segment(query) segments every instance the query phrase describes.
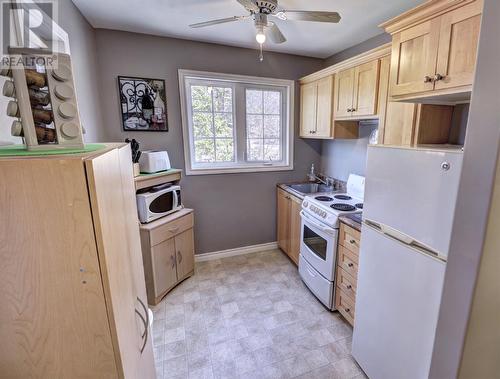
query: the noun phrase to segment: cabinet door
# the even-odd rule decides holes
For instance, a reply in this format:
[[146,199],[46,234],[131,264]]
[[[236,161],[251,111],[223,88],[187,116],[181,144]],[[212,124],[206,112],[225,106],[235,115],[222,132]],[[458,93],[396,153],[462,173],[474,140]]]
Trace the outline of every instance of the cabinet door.
[[153,265],[154,284],[155,292],[155,297],[159,297],[172,287],[177,283],[175,239],[171,238],[156,245],[151,248]]
[[[127,202],[133,201],[130,197],[130,192],[134,185],[133,181],[127,182],[122,180],[122,171],[133,171],[130,159],[130,147],[126,146],[126,154],[121,155],[118,149],[114,149],[94,158],[85,161],[92,212],[105,297],[117,362],[122,377],[154,377],[155,373],[150,329],[146,322],[148,318],[146,298],[137,293],[135,280],[137,259],[130,259],[135,254],[141,257],[141,251],[136,249],[139,244],[139,232],[138,227],[132,231],[124,221],[130,218],[135,220],[137,216]],[[121,159],[127,155],[127,159]]]
[[317,97],[318,89],[317,82],[308,83],[301,86],[301,114],[300,137],[312,137],[316,129],[317,105]]
[[390,96],[399,96],[428,91],[432,91],[434,88],[433,78],[435,74],[438,49],[440,18],[438,18],[428,21],[393,35],[392,44],[390,88]]
[[383,142],[384,144],[388,145],[409,146],[413,145],[417,105],[412,103],[392,102],[388,102],[387,106]]
[[301,200],[291,195],[290,206],[290,241],[289,256],[298,266],[300,249],[301,225],[301,219],[300,215],[301,207]]
[[284,191],[278,188],[277,197],[277,237],[278,245],[282,250],[288,254],[290,242],[290,196]]
[[441,26],[437,67],[436,73],[444,78],[435,82],[435,89],[441,89],[472,85],[475,67],[481,19],[482,5],[481,1],[480,0],[445,14],[441,18]]
[[380,61],[376,60],[356,67],[354,73],[354,90],[352,114],[354,117],[371,116],[376,114],[377,110],[378,89]]
[[178,282],[189,276],[193,273],[194,269],[194,238],[193,229],[189,229],[179,234],[175,237],[175,246],[177,262],[177,274]]
[[332,75],[318,80],[317,85],[317,111],[315,137],[321,137],[326,138],[331,137],[333,116],[332,112],[333,106],[333,98],[334,80]]
[[338,73],[335,77],[335,94],[334,98],[335,102],[335,109],[334,107],[335,118],[343,118],[351,116],[351,111],[353,104],[354,78],[355,70],[354,68],[345,70]]

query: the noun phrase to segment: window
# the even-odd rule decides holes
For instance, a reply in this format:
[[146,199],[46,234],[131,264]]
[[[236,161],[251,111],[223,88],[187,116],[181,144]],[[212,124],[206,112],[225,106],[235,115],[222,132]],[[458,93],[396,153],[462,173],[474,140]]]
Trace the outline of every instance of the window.
[[293,129],[292,118],[294,81],[272,79],[179,70],[186,167],[187,175],[220,173],[289,170],[293,169],[292,147],[293,139]]

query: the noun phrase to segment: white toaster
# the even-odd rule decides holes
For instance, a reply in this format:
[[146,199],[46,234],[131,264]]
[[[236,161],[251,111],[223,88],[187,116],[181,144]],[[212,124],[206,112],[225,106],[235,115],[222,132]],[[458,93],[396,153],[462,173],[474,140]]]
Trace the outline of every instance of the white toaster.
[[151,150],[147,151],[143,151],[139,159],[140,173],[154,173],[167,170],[171,168],[169,157],[167,151],[160,151]]

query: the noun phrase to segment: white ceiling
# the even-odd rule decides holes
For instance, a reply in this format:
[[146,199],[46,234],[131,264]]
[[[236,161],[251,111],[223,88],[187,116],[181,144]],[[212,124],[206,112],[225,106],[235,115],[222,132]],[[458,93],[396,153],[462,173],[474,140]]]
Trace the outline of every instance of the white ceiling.
[[[256,48],[254,25],[251,20],[216,25],[200,29],[190,29],[189,24],[215,19],[247,14],[244,8],[235,0],[72,0],[94,27],[128,31],[224,44],[243,47]],[[282,8],[292,10],[338,11],[342,17],[340,24],[331,24],[312,22],[275,20],[288,40],[279,46],[266,41],[265,49],[269,50],[323,58],[382,33],[379,24],[425,1],[423,0],[280,0],[279,4]]]

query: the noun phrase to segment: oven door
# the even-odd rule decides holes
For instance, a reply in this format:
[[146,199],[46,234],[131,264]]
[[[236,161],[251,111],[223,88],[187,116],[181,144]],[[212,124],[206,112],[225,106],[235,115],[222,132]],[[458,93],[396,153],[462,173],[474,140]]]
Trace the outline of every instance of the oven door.
[[338,235],[338,230],[330,227],[322,223],[303,211],[301,213],[301,239],[300,252],[306,261],[326,279],[332,282],[334,281],[336,260],[336,250]]

